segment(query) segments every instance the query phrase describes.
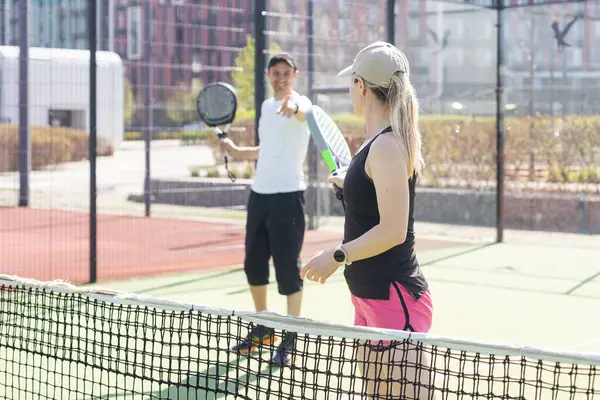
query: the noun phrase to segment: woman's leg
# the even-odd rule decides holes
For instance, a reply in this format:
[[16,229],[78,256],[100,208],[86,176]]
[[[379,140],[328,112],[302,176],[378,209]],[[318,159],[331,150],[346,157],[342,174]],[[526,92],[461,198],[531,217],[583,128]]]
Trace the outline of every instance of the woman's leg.
[[436,400],[433,390],[433,385],[430,381],[431,376],[430,367],[430,361],[428,353],[417,344],[406,341],[382,349],[369,343],[360,346],[358,355],[360,372],[366,381],[365,389],[369,399],[385,400],[392,399],[421,400]]
[[[390,343],[364,343],[359,347],[357,356],[361,373],[366,382],[366,390],[370,398],[379,399],[435,399],[431,390],[430,375],[430,360],[426,349],[417,343],[405,341]],[[360,308],[368,326],[416,332],[428,332],[431,326],[432,314],[432,303],[430,293],[426,292],[417,302],[400,284],[393,283],[390,288],[390,295],[389,300],[356,299],[357,304]]]

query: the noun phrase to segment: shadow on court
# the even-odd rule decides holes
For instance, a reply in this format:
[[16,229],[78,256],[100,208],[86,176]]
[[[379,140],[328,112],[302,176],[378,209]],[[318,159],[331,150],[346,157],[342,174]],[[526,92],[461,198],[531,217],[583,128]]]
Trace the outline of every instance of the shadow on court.
[[570,295],[572,295],[576,290],[588,284],[593,282],[596,278],[600,277],[600,271],[583,280],[579,283],[568,290],[563,294]]
[[258,363],[259,367],[249,371],[251,366],[252,360],[244,358],[232,359],[229,363],[218,363],[194,376],[190,376],[176,386],[171,387],[159,392],[155,392],[154,395],[161,399],[195,399],[200,398],[208,400],[219,399],[231,394],[252,398],[253,392],[252,388],[260,392],[253,395],[258,396],[261,391],[259,380],[261,376],[278,372],[280,368],[267,363],[266,361]]
[[185,285],[206,281],[211,279],[215,279],[238,273],[244,270],[240,268],[236,268],[234,269],[230,269],[217,273],[199,277],[191,279],[187,279],[163,285],[156,286],[136,291],[136,292],[141,294],[164,290],[164,289],[179,288]]
[[497,245],[497,243],[485,243],[487,244],[480,245],[466,250],[451,254],[435,259],[424,262],[420,262],[420,266],[426,266],[434,264],[440,262],[455,258],[471,253],[477,252],[492,246]]

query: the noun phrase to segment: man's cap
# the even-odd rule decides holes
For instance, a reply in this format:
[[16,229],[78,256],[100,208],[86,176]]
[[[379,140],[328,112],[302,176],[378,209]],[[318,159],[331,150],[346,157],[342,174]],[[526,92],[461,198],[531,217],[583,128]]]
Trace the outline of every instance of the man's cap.
[[403,52],[391,44],[386,42],[379,41],[371,44],[359,51],[354,60],[353,64],[339,72],[338,76],[348,77],[355,73],[366,80],[374,84],[381,86],[386,86],[390,84],[392,76],[398,72],[410,74],[408,60]]
[[296,70],[297,68],[295,61],[291,55],[287,53],[281,53],[274,55],[270,60],[268,64],[268,69],[270,68],[279,62],[283,61],[284,62],[291,66],[292,68]]

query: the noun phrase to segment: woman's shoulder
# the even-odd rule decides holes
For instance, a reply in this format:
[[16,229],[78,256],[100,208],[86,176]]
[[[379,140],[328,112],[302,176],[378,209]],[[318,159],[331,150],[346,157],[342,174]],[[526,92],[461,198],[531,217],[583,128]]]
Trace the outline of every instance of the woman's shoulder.
[[371,144],[369,153],[367,157],[366,164],[367,173],[372,177],[372,173],[376,171],[385,174],[389,174],[390,171],[396,171],[390,175],[395,175],[407,167],[407,154],[392,133],[385,133],[376,138]]
[[378,158],[388,158],[390,157],[395,159],[399,157],[406,157],[399,142],[391,132],[386,132],[381,134],[373,140],[370,147],[371,147],[369,154],[370,156],[374,156]]

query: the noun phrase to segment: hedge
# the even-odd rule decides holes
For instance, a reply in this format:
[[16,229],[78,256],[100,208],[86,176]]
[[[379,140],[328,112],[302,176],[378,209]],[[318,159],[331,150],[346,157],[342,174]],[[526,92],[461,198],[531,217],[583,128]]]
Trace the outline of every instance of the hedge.
[[[582,190],[600,193],[600,116],[569,116],[564,119],[556,118],[553,126],[551,117],[511,117],[505,118],[505,177],[508,182],[520,182],[530,185],[544,182],[564,184],[569,183],[587,183]],[[423,115],[419,124],[423,139],[423,153],[426,163],[422,185],[438,187],[489,187],[496,180],[496,121],[494,117],[480,117]],[[361,120],[353,114],[331,115],[343,133],[354,153],[365,139],[364,126]],[[239,145],[254,145],[254,120],[251,114],[235,120],[234,127],[239,128],[230,132],[229,136]],[[207,142],[216,147],[215,134],[207,134]],[[554,191],[565,189],[554,187]]]
[[[31,166],[32,170],[38,170],[50,165],[74,161],[79,161],[88,158],[88,134],[83,131],[62,127],[30,126],[31,142]],[[17,124],[5,124],[0,126],[0,172],[18,171],[18,146],[19,128]],[[103,138],[97,138],[98,148],[102,154],[110,153],[111,149]]]

